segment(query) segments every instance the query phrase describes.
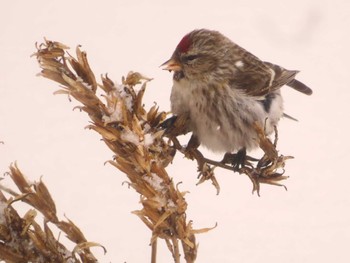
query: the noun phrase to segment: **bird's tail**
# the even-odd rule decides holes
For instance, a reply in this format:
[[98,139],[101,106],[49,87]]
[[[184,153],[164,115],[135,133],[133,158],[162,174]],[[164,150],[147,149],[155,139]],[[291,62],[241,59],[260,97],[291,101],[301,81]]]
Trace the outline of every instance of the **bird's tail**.
[[291,80],[288,84],[287,82],[287,85],[298,91],[307,95],[311,95],[313,92],[310,88],[301,82],[295,79]]

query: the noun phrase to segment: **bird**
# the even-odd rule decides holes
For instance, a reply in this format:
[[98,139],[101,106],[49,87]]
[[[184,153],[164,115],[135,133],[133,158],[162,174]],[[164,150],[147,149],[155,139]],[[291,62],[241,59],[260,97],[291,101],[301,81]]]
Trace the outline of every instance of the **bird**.
[[312,90],[307,86],[294,78],[299,71],[286,69],[273,63],[263,61],[235,43],[218,31],[205,29],[195,29],[183,37],[176,47],[171,57],[160,66],[165,70],[173,72],[173,84],[170,97],[171,111],[175,117],[184,116],[188,117],[187,125],[188,130],[192,132],[192,137],[205,147],[214,152],[232,153],[237,152],[245,156],[247,151],[253,150],[259,147],[258,135],[253,125],[257,124],[264,128],[266,136],[272,134],[275,127],[283,116],[288,116],[283,109],[283,100],[281,94],[281,88],[286,85],[306,95],[312,95]]

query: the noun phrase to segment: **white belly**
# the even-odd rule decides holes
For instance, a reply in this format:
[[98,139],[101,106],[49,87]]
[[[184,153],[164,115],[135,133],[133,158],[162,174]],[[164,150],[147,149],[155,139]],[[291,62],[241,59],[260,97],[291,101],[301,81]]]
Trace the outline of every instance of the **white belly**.
[[256,148],[259,142],[253,125],[256,121],[264,128],[267,134],[272,133],[273,127],[277,124],[283,113],[282,104],[282,99],[279,92],[276,92],[276,97],[272,103],[268,114],[264,109],[262,103],[257,100],[257,98],[247,96],[227,86],[209,89],[202,86],[196,86],[182,79],[178,82],[174,81],[171,97],[172,112],[176,115],[189,114],[190,118],[190,128],[198,138],[202,145],[215,152],[232,152],[245,148],[249,150]]

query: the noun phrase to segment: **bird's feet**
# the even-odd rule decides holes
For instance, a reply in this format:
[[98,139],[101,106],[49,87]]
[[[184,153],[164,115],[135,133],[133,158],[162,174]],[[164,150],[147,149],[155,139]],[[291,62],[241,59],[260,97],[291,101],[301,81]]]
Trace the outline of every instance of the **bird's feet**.
[[223,159],[221,162],[225,164],[229,163],[230,164],[231,164],[233,168],[236,173],[240,169],[245,166],[247,158],[246,149],[244,148],[238,151],[239,152],[233,154],[231,153],[227,153],[225,154]]
[[174,116],[170,117],[165,120],[161,123],[159,125],[160,128],[165,130],[167,131],[173,127],[175,122],[177,118],[177,116]]
[[182,115],[175,116],[177,115],[175,115],[169,118],[162,122],[159,126],[160,128],[165,130],[165,133],[167,137],[174,137],[188,133],[190,131],[188,127],[188,123],[189,119],[188,115],[184,114]]

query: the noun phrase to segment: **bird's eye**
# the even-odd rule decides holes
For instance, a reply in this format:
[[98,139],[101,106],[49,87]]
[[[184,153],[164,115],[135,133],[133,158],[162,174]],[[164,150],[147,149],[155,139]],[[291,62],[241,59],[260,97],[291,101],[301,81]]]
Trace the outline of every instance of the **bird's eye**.
[[189,55],[184,57],[184,61],[187,62],[195,60],[197,57],[198,59],[198,55]]

